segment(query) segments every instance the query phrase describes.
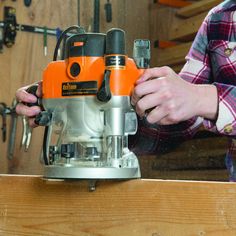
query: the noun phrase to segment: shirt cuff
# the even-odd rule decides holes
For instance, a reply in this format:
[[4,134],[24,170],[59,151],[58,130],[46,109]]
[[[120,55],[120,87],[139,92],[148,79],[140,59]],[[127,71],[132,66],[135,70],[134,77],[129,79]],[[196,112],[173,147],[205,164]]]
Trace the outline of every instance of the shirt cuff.
[[212,83],[216,86],[218,94],[218,115],[216,120],[214,121],[206,119],[204,119],[203,123],[204,127],[211,131],[225,135],[229,135],[232,136],[236,135],[236,124],[235,120],[236,116],[236,89],[234,86],[217,83]]

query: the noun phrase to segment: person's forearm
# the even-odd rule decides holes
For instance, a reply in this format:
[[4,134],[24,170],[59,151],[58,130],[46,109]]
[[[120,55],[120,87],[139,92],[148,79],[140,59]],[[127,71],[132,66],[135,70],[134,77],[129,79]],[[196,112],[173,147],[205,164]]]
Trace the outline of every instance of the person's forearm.
[[212,85],[193,85],[195,86],[196,94],[195,92],[196,98],[196,109],[197,115],[198,115],[207,119],[211,120],[215,120],[217,119],[218,109],[218,97],[217,90],[216,86]]

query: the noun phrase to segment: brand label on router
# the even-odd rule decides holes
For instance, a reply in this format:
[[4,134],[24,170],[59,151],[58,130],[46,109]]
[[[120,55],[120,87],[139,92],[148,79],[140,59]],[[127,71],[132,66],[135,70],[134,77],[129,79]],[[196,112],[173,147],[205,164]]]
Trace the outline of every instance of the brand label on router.
[[72,82],[62,83],[62,96],[69,96],[86,95],[96,95],[97,93],[98,88],[97,81],[87,81],[83,82]]

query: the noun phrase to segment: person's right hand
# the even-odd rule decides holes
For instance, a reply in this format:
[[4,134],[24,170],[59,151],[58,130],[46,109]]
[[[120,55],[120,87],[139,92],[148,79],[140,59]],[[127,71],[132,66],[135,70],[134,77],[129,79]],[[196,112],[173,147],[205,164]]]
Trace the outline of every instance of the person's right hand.
[[[27,90],[32,84],[27,86],[19,88],[16,92],[16,98],[18,102],[17,106],[16,107],[16,112],[18,115],[22,115],[28,117],[29,119],[29,124],[31,127],[35,127],[37,126],[34,121],[36,115],[40,113],[41,112],[41,108],[38,106],[33,106],[31,107],[27,106],[27,103],[36,103],[37,101],[37,97],[34,95],[27,92]],[[42,82],[38,82],[38,88],[36,92],[36,94],[39,98],[42,97]]]
[[135,108],[135,110],[140,117],[146,117],[147,121],[152,124],[167,125],[172,125],[192,118],[193,117],[198,116],[212,120],[216,120],[218,111],[218,95],[216,86],[211,84],[194,84],[184,80],[169,67],[163,66],[165,67],[158,67],[146,69],[137,82],[131,96],[131,103]]

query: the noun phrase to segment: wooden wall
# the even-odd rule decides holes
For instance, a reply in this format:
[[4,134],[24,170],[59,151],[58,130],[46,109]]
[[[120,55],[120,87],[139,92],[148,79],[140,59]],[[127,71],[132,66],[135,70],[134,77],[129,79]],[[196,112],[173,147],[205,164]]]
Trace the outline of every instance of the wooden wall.
[[[152,46],[152,66],[160,66],[167,65],[173,68],[177,72],[179,72],[185,62],[185,57],[189,50],[192,42],[202,22],[206,16],[210,9],[222,2],[221,0],[207,0],[209,1],[202,0],[194,1],[187,1],[193,3],[187,6],[178,8],[164,5],[162,4],[158,4],[159,0],[154,3],[150,4],[150,30],[150,38],[153,43]],[[175,45],[169,46],[164,48],[157,46],[154,47],[154,41],[158,41],[162,42],[165,41],[175,43]]]
[[[0,102],[4,102],[10,106],[15,95],[17,88],[30,84],[41,79],[43,70],[52,59],[52,57],[56,41],[55,36],[48,36],[48,55],[44,57],[43,44],[43,35],[21,32],[17,32],[15,45],[11,48],[4,47],[4,51],[0,56],[0,76],[1,80],[0,95]],[[3,6],[12,6],[16,8],[17,23],[53,28],[59,27],[62,29],[78,23],[77,4],[77,0],[33,0],[31,6],[27,8],[23,5],[23,1],[14,1],[6,0],[0,2],[0,21],[3,20]],[[127,51],[131,56],[132,48],[132,43],[135,38],[149,38],[149,31],[148,24],[149,16],[148,11],[149,1],[137,0],[111,0],[113,11],[113,19],[112,23],[105,23],[105,18],[104,5],[107,0],[101,0],[100,13],[100,31],[104,32],[113,27],[120,27],[126,31],[127,43]],[[42,172],[42,166],[40,162],[43,128],[40,127],[33,130],[33,135],[31,145],[29,151],[27,152],[20,148],[22,129],[22,121],[20,117],[18,118],[17,133],[14,156],[13,160],[7,160],[7,150],[9,135],[7,137],[7,142],[3,143],[0,139],[0,173],[39,174]],[[87,31],[92,31],[93,27],[93,0],[80,0],[80,23]],[[8,119],[8,124],[7,128],[9,133],[10,116]],[[2,121],[0,119],[0,126]]]
[[[42,79],[42,70],[46,67],[47,63],[51,61],[56,41],[55,37],[48,36],[48,55],[44,56],[43,45],[43,36],[40,35],[22,32],[17,32],[17,35],[15,45],[11,48],[4,47],[4,51],[0,56],[0,77],[2,80],[0,91],[0,100],[10,105],[17,89],[18,88]],[[17,23],[41,26],[46,26],[50,28],[54,28],[58,27],[63,28],[77,23],[76,0],[70,0],[66,1],[60,0],[52,1],[48,0],[43,1],[32,1],[32,5],[28,8],[23,5],[23,1],[1,1],[0,6],[0,18],[3,19],[3,6],[12,6],[16,8]],[[0,168],[3,173],[36,173],[40,171],[40,165],[39,158],[42,141],[42,128],[38,128],[33,131],[33,136],[31,146],[28,152],[26,154],[20,147],[22,128],[22,121],[20,117],[18,118],[17,135],[14,156],[11,161],[7,161],[7,149],[9,138],[9,134],[8,132],[7,143],[0,143],[1,157]],[[10,117],[8,117],[8,131],[9,133],[9,129]]]

